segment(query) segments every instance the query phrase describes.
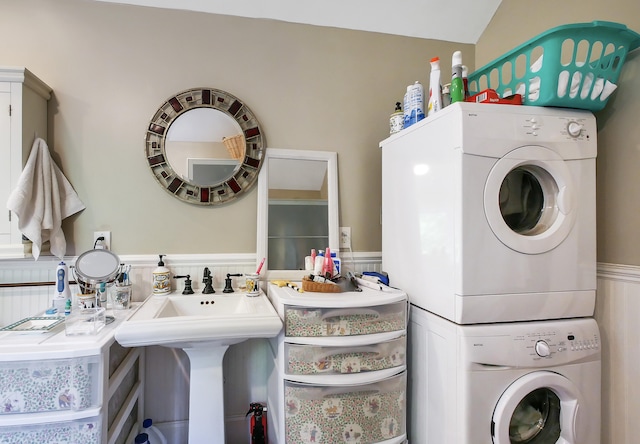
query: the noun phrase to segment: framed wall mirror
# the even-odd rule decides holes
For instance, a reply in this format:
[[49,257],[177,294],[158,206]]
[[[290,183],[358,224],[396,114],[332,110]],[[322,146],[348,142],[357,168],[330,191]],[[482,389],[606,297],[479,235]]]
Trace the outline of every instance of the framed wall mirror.
[[339,250],[339,235],[337,161],[337,153],[333,152],[277,149],[268,147],[265,156],[264,166],[259,174],[258,187],[257,256],[259,262],[266,257],[262,273],[269,279],[277,278],[298,279],[304,275],[304,257],[310,255],[311,248],[323,251],[327,247],[336,252]]
[[257,119],[245,103],[229,93],[211,88],[195,88],[183,91],[169,98],[161,105],[152,118],[147,129],[145,141],[145,154],[153,176],[165,190],[180,200],[193,204],[204,205],[225,204],[250,190],[255,185],[263,161],[266,141]]

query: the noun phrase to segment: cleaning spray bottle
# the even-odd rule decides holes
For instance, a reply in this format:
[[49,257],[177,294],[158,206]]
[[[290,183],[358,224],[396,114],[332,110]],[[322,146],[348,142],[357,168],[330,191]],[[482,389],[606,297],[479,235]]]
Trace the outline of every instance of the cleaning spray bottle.
[[67,265],[61,260],[56,269],[56,290],[53,299],[53,307],[57,310],[57,314],[60,315],[64,313],[67,300],[71,300],[71,295],[69,287],[68,270]]
[[464,101],[465,97],[464,90],[464,86],[462,76],[462,58],[461,51],[454,51],[452,58],[452,79],[450,89],[451,104],[458,102]]
[[428,115],[431,115],[439,111],[443,108],[442,101],[442,92],[441,81],[440,62],[439,57],[433,57],[430,62],[431,68],[429,90]]
[[160,254],[159,257],[158,267],[153,271],[153,295],[164,295],[168,294],[171,290],[170,274],[170,270],[166,268],[162,258],[166,255]]

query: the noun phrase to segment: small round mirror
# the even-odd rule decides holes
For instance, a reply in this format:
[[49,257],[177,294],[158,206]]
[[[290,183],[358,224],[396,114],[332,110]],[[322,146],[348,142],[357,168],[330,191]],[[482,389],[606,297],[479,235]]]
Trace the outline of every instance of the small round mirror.
[[147,129],[145,151],[148,163],[155,178],[166,191],[185,202],[202,205],[211,205],[227,203],[253,187],[262,164],[265,140],[257,120],[249,108],[236,97],[223,91],[209,88],[198,88],[184,91],[169,98],[156,112]]

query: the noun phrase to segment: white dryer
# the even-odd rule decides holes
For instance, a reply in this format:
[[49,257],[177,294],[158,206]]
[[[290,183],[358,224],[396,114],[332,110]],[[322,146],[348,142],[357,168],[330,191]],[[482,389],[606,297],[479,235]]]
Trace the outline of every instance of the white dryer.
[[463,444],[600,444],[601,414],[601,357],[598,327],[592,318],[514,323],[458,325],[412,305],[409,328],[408,409],[409,441],[424,444],[456,443]]
[[382,267],[389,275],[392,285],[406,291],[412,303],[460,324],[504,322],[592,316],[595,303],[596,275],[595,162],[597,150],[597,130],[594,116],[588,111],[522,106],[466,103],[456,103],[382,142]]

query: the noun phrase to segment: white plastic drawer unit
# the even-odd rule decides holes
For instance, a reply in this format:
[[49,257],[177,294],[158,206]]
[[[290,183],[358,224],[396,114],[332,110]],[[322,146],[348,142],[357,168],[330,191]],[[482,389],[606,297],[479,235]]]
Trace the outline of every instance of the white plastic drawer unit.
[[19,425],[0,428],[0,443],[5,444],[56,444],[61,443],[68,444],[99,444],[101,441],[101,426],[102,422],[99,417],[93,417],[76,420],[49,423],[34,425]]
[[[101,406],[101,392],[97,389],[101,388],[100,374],[100,355],[91,356],[62,359],[4,362],[0,362],[0,415],[6,415],[30,413],[62,411],[66,410],[79,411]],[[36,440],[22,442],[41,442]],[[6,443],[0,439],[0,443]]]
[[291,444],[315,442],[320,443],[351,443],[366,444],[382,442],[405,434],[405,425],[406,371],[389,378],[370,384],[354,386],[322,386],[285,382],[285,403],[286,443]]
[[285,337],[316,337],[365,335],[404,330],[406,326],[407,314],[407,305],[405,300],[394,303],[367,307],[327,308],[314,308],[289,305],[285,305]]
[[406,353],[406,336],[403,335],[395,339],[384,342],[369,345],[340,347],[326,346],[319,346],[288,343],[284,343],[285,359],[287,366],[286,374],[290,375],[343,374],[375,371],[398,367],[405,365]]

